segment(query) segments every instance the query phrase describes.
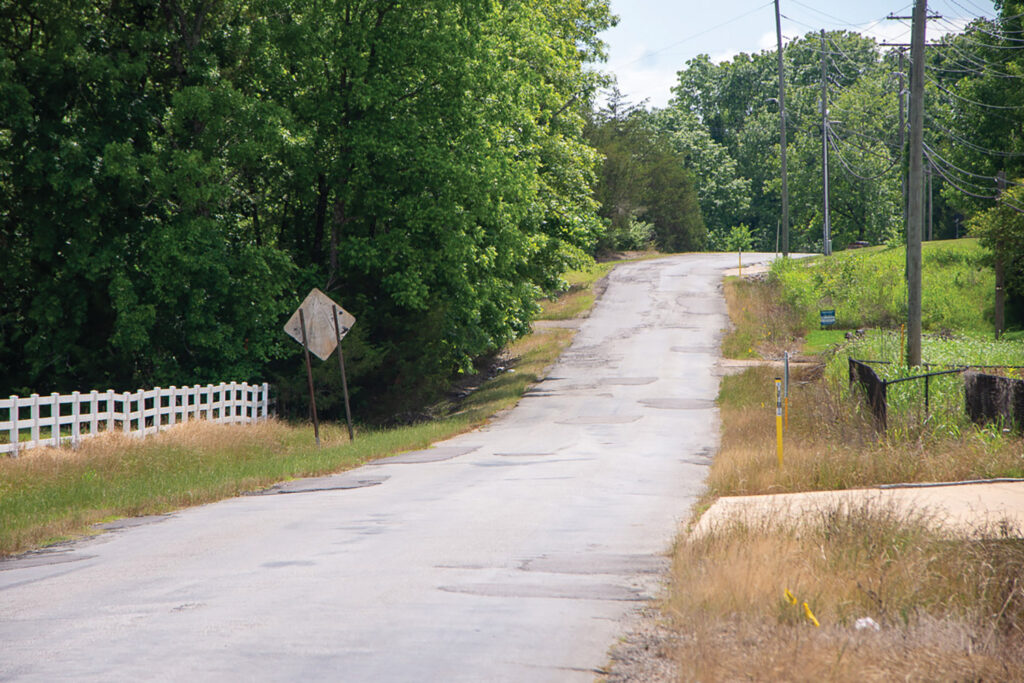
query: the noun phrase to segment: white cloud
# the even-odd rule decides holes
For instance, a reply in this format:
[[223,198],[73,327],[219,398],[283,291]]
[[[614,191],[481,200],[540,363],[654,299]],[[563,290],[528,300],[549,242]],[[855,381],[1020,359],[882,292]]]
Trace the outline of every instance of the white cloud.
[[[646,99],[648,107],[664,108],[672,96],[671,89],[677,82],[676,68],[645,68],[640,64],[636,64],[615,70],[619,88],[630,103],[637,104]],[[599,98],[599,102],[603,104],[603,98]]]
[[724,62],[730,61],[738,55],[741,51],[734,49],[730,49],[725,51],[720,52],[710,55],[711,62],[717,64]]

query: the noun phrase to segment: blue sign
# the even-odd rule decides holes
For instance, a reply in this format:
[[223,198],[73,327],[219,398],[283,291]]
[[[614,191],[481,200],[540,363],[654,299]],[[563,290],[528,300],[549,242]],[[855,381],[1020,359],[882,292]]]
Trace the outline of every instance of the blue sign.
[[835,310],[820,310],[820,325],[823,327],[828,327],[832,326],[836,323]]

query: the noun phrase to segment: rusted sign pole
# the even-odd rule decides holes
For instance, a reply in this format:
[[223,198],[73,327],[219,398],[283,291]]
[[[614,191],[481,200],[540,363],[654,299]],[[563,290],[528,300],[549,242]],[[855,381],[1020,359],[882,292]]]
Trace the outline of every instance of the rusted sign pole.
[[315,401],[310,355],[315,355],[323,361],[327,360],[336,347],[339,349],[339,360],[343,382],[346,413],[350,442],[354,436],[344,363],[340,348],[341,339],[351,330],[355,323],[355,318],[320,290],[313,288],[284,327],[284,331],[303,346],[304,350],[309,384],[311,406],[317,446],[320,444],[318,418]]
[[301,307],[298,310],[299,316],[305,360],[306,365],[311,409],[314,429],[315,441],[318,448],[320,445],[319,428],[314,389],[307,333],[304,313]]
[[[342,342],[343,332],[341,328],[340,316],[337,307],[332,304],[332,316],[334,323],[338,344],[338,354],[341,376],[343,384],[343,390],[347,425],[350,441],[354,441],[354,436],[351,413],[345,366],[342,347]],[[347,334],[347,328],[343,331]]]

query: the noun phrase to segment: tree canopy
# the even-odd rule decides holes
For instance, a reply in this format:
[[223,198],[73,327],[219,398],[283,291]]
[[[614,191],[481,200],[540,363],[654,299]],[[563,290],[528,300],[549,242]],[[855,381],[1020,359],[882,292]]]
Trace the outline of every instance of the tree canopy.
[[596,153],[582,140],[583,114],[567,104],[590,93],[600,78],[584,65],[602,54],[598,33],[612,23],[606,0],[427,0],[414,4],[360,0],[13,0],[0,9],[0,255],[6,281],[0,311],[0,382],[11,392],[175,384],[296,374],[297,350],[279,328],[311,285],[324,288],[359,319],[350,341],[356,384],[393,403],[414,397],[451,372],[527,331],[539,294],[554,287],[561,272],[584,259],[602,232],[591,190]]

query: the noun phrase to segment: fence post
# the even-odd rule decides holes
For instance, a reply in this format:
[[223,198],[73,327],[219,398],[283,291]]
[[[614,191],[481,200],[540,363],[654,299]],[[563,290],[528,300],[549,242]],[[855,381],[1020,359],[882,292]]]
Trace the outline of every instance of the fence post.
[[880,384],[881,402],[881,410],[880,408],[882,430],[887,431],[887,412],[888,405],[887,390],[889,382],[885,380],[881,380]]
[[162,427],[163,399],[166,390],[160,387],[154,387],[154,405],[153,409],[154,417],[154,424],[155,432],[159,433]]
[[74,391],[72,394],[72,428],[71,441],[72,447],[77,448],[80,440],[80,427],[79,422],[81,414],[80,407],[80,402],[81,396],[79,391]]
[[250,393],[250,389],[247,382],[243,382],[241,386],[242,390],[241,423],[246,424],[252,422],[249,412],[249,408],[251,404]]
[[138,424],[139,438],[145,437],[146,432],[145,401],[145,394],[144,390],[140,389],[137,391],[138,409]]
[[125,435],[130,435],[131,411],[130,413],[131,395],[129,392],[124,392],[122,399],[122,430]]
[[107,389],[107,431],[113,431],[115,424],[115,414],[114,409],[115,395],[113,389]]
[[261,398],[262,404],[262,419],[265,420],[269,419],[269,384],[265,382],[262,385],[262,394]]
[[925,411],[926,419],[929,415],[929,388],[930,376],[926,374],[925,379],[925,385],[924,389],[925,397]]
[[12,457],[17,457],[20,444],[20,431],[18,423],[19,419],[19,399],[17,395],[11,395],[10,398],[11,403],[10,416],[9,442],[12,446]]
[[30,418],[32,423],[30,433],[31,448],[36,446],[40,440],[40,419],[39,414],[40,410],[39,401],[39,394],[33,393],[31,396],[32,401]]
[[98,395],[98,391],[92,390],[90,393],[90,436],[95,436],[98,431],[98,408],[99,402]]
[[56,448],[60,448],[60,395],[54,391],[50,397],[52,402],[51,413],[51,418],[52,422],[51,433],[52,445]]
[[170,404],[170,411],[168,421],[168,426],[174,426],[176,422],[177,403],[178,391],[176,386],[172,385],[170,388],[170,394],[169,398]]

